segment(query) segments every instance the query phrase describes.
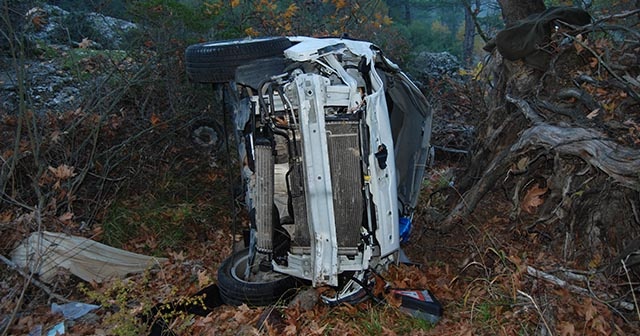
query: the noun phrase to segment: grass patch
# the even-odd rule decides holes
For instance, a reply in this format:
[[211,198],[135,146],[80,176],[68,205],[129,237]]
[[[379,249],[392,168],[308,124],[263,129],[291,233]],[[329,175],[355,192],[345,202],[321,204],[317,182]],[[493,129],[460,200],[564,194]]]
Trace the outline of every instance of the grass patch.
[[[107,244],[122,248],[126,248],[153,255],[165,255],[167,250],[180,250],[190,241],[207,239],[207,234],[212,228],[227,224],[229,216],[228,194],[222,185],[223,181],[207,181],[208,174],[193,171],[188,174],[182,174],[172,169],[158,176],[155,181],[144,181],[145,187],[141,190],[137,187],[130,190],[139,190],[136,195],[123,195],[109,208],[103,223],[103,239]],[[198,170],[211,169],[198,166]]]
[[141,236],[145,238],[143,249],[154,254],[162,253],[162,251],[178,246],[185,242],[186,238],[185,226],[192,226],[205,220],[209,215],[205,209],[195,209],[195,205],[190,203],[176,204],[165,203],[165,201],[156,199],[149,202],[142,200],[137,200],[121,202],[113,207],[103,226],[105,233],[105,240],[113,246],[122,247],[134,237]]
[[[117,72],[125,69],[132,64],[132,60],[127,52],[122,50],[98,50],[83,48],[73,48],[61,54],[60,61],[63,69],[70,71],[78,80],[83,81],[89,80],[95,78],[96,74]],[[110,78],[111,84],[120,84],[116,78]]]
[[[355,335],[384,335],[388,334],[409,335],[418,331],[426,332],[433,329],[434,325],[426,320],[414,317],[402,311],[395,307],[385,304],[375,304],[369,302],[358,305],[357,307],[349,306],[335,308],[330,310],[325,320],[328,325],[325,331],[325,335],[332,335],[336,333],[345,333]],[[326,323],[320,322],[321,326]],[[336,324],[336,320],[341,322]]]
[[98,50],[83,48],[75,48],[71,49],[64,54],[63,62],[62,64],[65,69],[73,69],[77,66],[79,61],[86,59],[93,58],[99,58],[105,61],[108,61],[114,64],[118,64],[125,60],[128,55],[126,51],[120,50]]

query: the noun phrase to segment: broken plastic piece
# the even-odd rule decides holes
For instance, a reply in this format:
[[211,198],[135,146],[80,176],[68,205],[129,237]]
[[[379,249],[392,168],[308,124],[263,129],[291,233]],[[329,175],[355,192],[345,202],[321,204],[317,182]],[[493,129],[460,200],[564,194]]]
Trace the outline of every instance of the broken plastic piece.
[[65,327],[64,322],[60,322],[60,323],[56,325],[51,329],[47,332],[47,336],[65,335]]
[[400,310],[414,317],[422,319],[434,324],[440,320],[443,314],[443,309],[441,303],[427,290],[399,290],[395,289],[391,291],[396,297],[401,299],[401,303]]
[[409,217],[400,217],[399,220],[399,233],[401,238],[401,242],[405,243],[409,240],[409,236],[411,231],[412,223],[412,219]]
[[375,155],[376,158],[380,169],[385,169],[387,166],[388,151],[386,145],[382,144],[378,146],[378,150]]
[[74,320],[83,316],[89,312],[96,309],[101,306],[96,305],[83,303],[79,302],[72,302],[61,305],[55,304],[57,303],[52,303],[51,309],[52,313],[62,313],[66,319]]

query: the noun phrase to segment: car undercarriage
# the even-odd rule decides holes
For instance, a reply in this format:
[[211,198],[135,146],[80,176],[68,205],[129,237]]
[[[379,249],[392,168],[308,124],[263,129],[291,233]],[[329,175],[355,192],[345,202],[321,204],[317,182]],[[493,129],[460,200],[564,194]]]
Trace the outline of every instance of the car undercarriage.
[[223,84],[231,101],[231,110],[245,193],[245,204],[250,218],[248,246],[225,261],[219,270],[219,285],[223,300],[233,304],[265,305],[282,297],[292,288],[302,283],[335,288],[335,295],[323,297],[328,303],[355,302],[363,298],[363,290],[370,285],[371,273],[380,271],[399,260],[401,241],[407,239],[424,172],[429,162],[432,111],[424,96],[401,70],[384,56],[379,48],[368,42],[334,38],[283,37],[213,42],[194,45],[186,49],[187,73],[195,82]]

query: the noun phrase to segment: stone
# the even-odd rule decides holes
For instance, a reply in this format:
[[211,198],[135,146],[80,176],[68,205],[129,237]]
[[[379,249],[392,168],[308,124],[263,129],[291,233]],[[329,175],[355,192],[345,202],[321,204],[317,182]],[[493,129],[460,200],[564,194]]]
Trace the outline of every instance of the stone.
[[453,55],[448,52],[419,52],[414,58],[410,65],[411,71],[417,78],[415,79],[422,82],[428,82],[431,80],[440,80],[446,78],[461,79],[459,72],[461,65],[460,61]]
[[106,49],[120,49],[124,47],[127,35],[138,29],[137,25],[128,21],[93,12],[85,13],[67,11],[59,7],[47,4],[40,7],[34,7],[25,14],[25,37],[31,45],[64,45],[77,47],[85,37],[94,42],[93,46],[99,46]]
[[314,288],[307,288],[309,289],[302,290],[291,300],[288,306],[293,307],[299,306],[301,311],[308,311],[313,309],[319,300],[319,296],[317,292]]

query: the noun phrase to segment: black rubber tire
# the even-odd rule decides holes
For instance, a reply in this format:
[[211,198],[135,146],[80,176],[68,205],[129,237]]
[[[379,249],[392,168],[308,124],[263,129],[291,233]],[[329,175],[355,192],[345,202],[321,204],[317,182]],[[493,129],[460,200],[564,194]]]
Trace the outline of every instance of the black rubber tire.
[[299,280],[291,276],[283,276],[276,280],[268,282],[249,282],[242,279],[235,274],[242,266],[246,265],[249,249],[243,249],[224,260],[218,270],[218,286],[221,298],[225,304],[238,306],[244,304],[251,306],[267,306],[282,300],[286,300],[292,297],[296,292],[296,288],[300,286]]
[[185,52],[186,67],[188,76],[192,81],[200,83],[223,83],[231,81],[235,78],[235,71],[238,66],[245,64],[257,59],[271,57],[282,56],[284,50],[292,45],[290,40],[284,37],[265,37],[253,39],[231,40],[201,43],[189,46]]
[[248,86],[258,91],[260,85],[263,81],[267,80],[272,76],[283,74],[285,72],[286,64],[286,60],[281,57],[276,58],[268,58],[255,60],[249,63],[237,67],[235,74],[235,80],[237,84]]

